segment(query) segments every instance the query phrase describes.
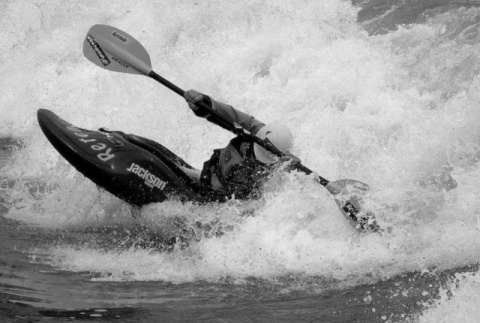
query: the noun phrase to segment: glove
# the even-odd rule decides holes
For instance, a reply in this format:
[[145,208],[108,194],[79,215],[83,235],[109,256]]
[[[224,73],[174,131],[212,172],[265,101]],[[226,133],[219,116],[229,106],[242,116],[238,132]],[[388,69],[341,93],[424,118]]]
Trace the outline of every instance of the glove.
[[206,117],[210,114],[209,113],[206,109],[202,108],[200,104],[199,103],[203,101],[206,105],[212,106],[208,97],[194,90],[189,90],[185,92],[184,97],[186,100],[190,108],[195,114],[197,116],[202,117]]
[[285,155],[279,158],[283,165],[283,169],[288,172],[289,172],[296,169],[297,166],[301,164],[301,160],[296,156],[290,153],[286,153]]

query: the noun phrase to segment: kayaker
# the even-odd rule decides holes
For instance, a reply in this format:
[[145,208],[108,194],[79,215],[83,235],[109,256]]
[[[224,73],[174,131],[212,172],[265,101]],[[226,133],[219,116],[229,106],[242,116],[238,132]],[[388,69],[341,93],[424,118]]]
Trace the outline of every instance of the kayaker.
[[215,100],[194,90],[185,91],[185,99],[196,116],[205,118],[209,121],[221,126],[215,117],[210,115],[208,111],[197,103],[201,101],[210,107],[217,113],[237,124],[262,139],[268,139],[272,144],[286,155],[280,158],[274,155],[248,138],[240,135],[233,138],[225,148],[215,150],[210,159],[204,163],[203,168],[198,176],[202,185],[210,188],[227,198],[247,199],[259,197],[262,185],[274,169],[287,162],[286,170],[292,169],[300,160],[289,152],[293,144],[293,135],[289,128],[284,125],[276,123],[266,125],[253,117],[226,104]]

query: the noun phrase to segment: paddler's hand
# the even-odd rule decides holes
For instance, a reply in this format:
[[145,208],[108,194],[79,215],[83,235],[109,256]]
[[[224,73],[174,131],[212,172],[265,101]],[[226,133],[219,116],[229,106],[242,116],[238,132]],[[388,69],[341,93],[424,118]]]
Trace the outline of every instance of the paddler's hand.
[[202,101],[204,101],[205,97],[204,95],[194,90],[189,90],[185,92],[184,97],[188,104],[190,108],[195,114],[196,115],[200,117],[206,117],[210,114],[206,110],[201,108],[202,107],[198,104]]
[[290,153],[287,153],[283,156],[278,158],[283,165],[284,170],[288,172],[294,170],[301,162],[301,160],[296,156]]
[[189,90],[185,92],[184,97],[186,100],[189,106],[194,112],[198,111],[198,106],[197,108],[196,103],[202,101],[203,99],[203,95],[200,93],[194,90]]

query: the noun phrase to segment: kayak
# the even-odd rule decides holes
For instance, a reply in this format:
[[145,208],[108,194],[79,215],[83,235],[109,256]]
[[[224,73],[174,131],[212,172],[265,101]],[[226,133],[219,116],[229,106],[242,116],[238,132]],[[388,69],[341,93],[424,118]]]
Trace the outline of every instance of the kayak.
[[78,171],[97,185],[119,198],[130,204],[140,207],[147,204],[161,202],[173,197],[186,201],[204,203],[212,201],[222,201],[223,197],[218,195],[215,191],[201,185],[196,175],[199,171],[159,143],[143,137],[118,131],[113,131],[103,128],[96,130],[88,130],[77,127],[64,120],[48,109],[39,109],[37,113],[38,122],[44,134],[56,150]]

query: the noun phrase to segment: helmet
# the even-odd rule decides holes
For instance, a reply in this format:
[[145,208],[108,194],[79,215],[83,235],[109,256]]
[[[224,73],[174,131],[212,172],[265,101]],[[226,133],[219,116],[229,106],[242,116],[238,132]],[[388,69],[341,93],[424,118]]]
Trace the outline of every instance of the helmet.
[[[293,144],[293,137],[292,133],[288,127],[284,125],[276,123],[272,123],[263,127],[258,131],[256,135],[262,140],[267,139],[278,149],[284,153],[287,153],[291,148]],[[277,157],[272,153],[268,151],[259,145],[255,143],[254,146],[254,152],[257,159],[263,163],[268,164],[273,163],[277,161]]]

